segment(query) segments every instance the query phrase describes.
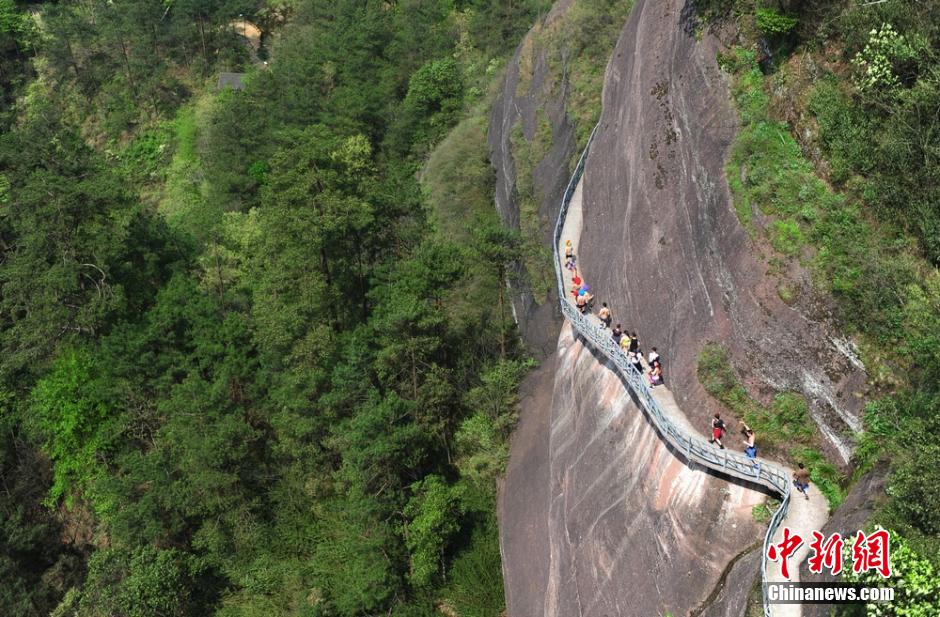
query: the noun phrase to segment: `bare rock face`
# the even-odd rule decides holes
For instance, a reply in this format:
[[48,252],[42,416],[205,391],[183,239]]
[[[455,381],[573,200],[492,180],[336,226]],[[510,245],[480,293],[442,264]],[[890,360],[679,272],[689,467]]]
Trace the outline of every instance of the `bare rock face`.
[[710,597],[699,611],[691,613],[689,617],[738,617],[746,615],[750,594],[756,584],[760,583],[762,545],[749,552],[741,554],[738,559],[728,566],[722,578]]
[[714,403],[696,379],[697,356],[706,342],[719,342],[731,350],[734,365],[753,394],[766,400],[773,391],[789,390],[803,393],[830,447],[846,464],[851,454],[851,432],[861,430],[859,413],[865,374],[851,347],[828,321],[825,303],[807,292],[807,299],[791,307],[779,298],[776,279],[735,216],[723,170],[726,154],[735,134],[737,121],[726,79],[716,64],[717,42],[707,34],[698,41],[692,0],[637,0],[606,72],[601,124],[586,166],[581,264],[599,299],[611,303],[615,320],[639,333],[643,347],[657,346],[664,358],[668,381],[684,411],[705,431]]
[[[495,197],[497,210],[505,224],[514,229],[520,229],[520,196],[517,189],[518,179],[512,149],[513,126],[520,124],[523,138],[530,142],[534,140],[539,127],[539,115],[544,114],[551,128],[551,147],[542,159],[534,162],[533,177],[527,180],[536,188],[537,214],[540,224],[542,246],[551,246],[551,234],[570,171],[568,167],[575,152],[575,133],[565,109],[568,88],[566,82],[555,84],[549,78],[548,53],[537,41],[537,32],[566,12],[574,0],[558,0],[543,22],[529,33],[517,49],[507,68],[507,72],[491,113],[488,137],[492,163],[496,172]],[[541,357],[554,351],[560,321],[557,306],[557,294],[552,283],[545,289],[534,291],[526,281],[520,264],[512,278],[512,301],[515,316],[527,346]],[[520,65],[524,51],[531,62],[531,74],[523,77]],[[541,304],[536,301],[536,295],[548,297]],[[524,78],[528,83],[520,85]]]
[[[710,601],[712,592],[730,562],[762,538],[762,528],[754,522],[750,510],[764,499],[764,495],[688,467],[668,449],[630,397],[621,381],[565,325],[562,329],[552,375],[541,373],[540,397],[526,398],[528,414],[513,440],[513,458],[501,496],[501,529],[508,611],[511,617],[548,617],[685,615]],[[554,382],[550,407],[544,399],[547,378]]]

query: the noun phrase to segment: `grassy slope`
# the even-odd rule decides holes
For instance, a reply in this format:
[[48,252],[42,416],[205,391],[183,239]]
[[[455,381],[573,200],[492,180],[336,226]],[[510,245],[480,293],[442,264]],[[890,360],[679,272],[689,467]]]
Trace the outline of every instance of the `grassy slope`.
[[[829,39],[825,53],[810,46],[789,56],[779,52],[775,71],[766,77],[757,68],[754,53],[740,49],[718,59],[733,77],[733,94],[743,125],[730,154],[727,173],[739,219],[755,240],[769,245],[782,265],[797,260],[812,273],[815,291],[831,295],[837,301],[844,330],[856,340],[869,376],[871,399],[865,409],[866,432],[859,436],[854,475],[843,484],[843,490],[879,460],[891,461],[894,473],[888,495],[873,521],[902,530],[921,554],[940,560],[936,536],[929,531],[932,519],[924,509],[930,491],[923,495],[925,471],[936,467],[928,461],[937,448],[925,394],[932,389],[924,380],[935,363],[940,320],[940,299],[937,270],[926,261],[922,250],[902,218],[885,215],[872,204],[871,179],[859,171],[860,160],[868,160],[873,173],[883,164],[871,141],[902,144],[900,137],[862,122],[864,99],[858,98],[850,65],[838,63],[832,48],[848,42]],[[722,350],[712,349],[700,359],[704,382],[719,399],[752,415],[767,412],[751,402],[732,374],[722,376],[713,362]],[[769,414],[771,439],[786,443],[795,426],[780,422],[779,412]],[[791,290],[780,274],[780,298],[792,303]]]

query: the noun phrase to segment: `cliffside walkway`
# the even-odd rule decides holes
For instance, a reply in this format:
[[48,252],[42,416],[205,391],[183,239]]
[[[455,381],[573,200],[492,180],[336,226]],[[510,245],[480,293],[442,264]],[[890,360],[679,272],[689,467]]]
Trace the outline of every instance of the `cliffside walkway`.
[[[633,393],[661,438],[691,465],[697,464],[731,479],[762,486],[780,497],[780,505],[771,517],[762,548],[762,583],[785,582],[778,565],[767,564],[767,547],[782,541],[783,526],[804,538],[804,543],[789,560],[790,582],[799,581],[799,565],[806,559],[813,531],[821,529],[828,517],[828,503],[815,487],[810,488],[808,501],[799,492],[791,498],[792,470],[763,459],[751,459],[730,449],[720,449],[709,443],[695,428],[678,406],[672,393],[663,385],[650,389],[645,377],[629,364],[625,355],[596,317],[591,315],[582,315],[568,296],[563,269],[564,259],[561,243],[569,239],[577,256],[582,227],[582,177],[585,161],[596,131],[596,126],[565,191],[553,237],[554,262],[562,313],[576,331],[597,351],[608,359]],[[796,604],[769,604],[765,584],[764,589],[764,617],[802,617],[801,605]]]

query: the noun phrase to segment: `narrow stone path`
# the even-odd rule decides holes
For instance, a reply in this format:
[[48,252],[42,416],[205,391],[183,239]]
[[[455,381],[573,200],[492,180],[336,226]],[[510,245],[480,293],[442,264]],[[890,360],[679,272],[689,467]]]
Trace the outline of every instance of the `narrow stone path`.
[[[790,583],[799,581],[799,566],[809,555],[809,542],[813,540],[812,531],[821,529],[828,518],[828,501],[812,484],[807,498],[794,489],[791,494],[789,509],[773,538],[774,544],[782,541],[784,527],[789,528],[792,534],[799,534],[805,542],[789,560]],[[583,222],[583,178],[573,192],[563,224],[558,251],[562,267],[564,269],[564,242],[570,240],[576,257],[580,255],[579,249]],[[651,389],[653,396],[674,423],[690,434],[703,435],[704,431],[697,430],[677,404],[672,392],[663,385]],[[772,609],[773,617],[802,617],[802,606],[797,604],[775,604]],[[785,582],[779,563],[767,562],[767,577],[769,582]],[[566,288],[559,291],[570,304],[571,300]],[[792,477],[793,470],[775,462],[777,466],[782,468]],[[579,274],[586,280],[580,263],[577,263]],[[591,317],[599,323],[596,316]]]

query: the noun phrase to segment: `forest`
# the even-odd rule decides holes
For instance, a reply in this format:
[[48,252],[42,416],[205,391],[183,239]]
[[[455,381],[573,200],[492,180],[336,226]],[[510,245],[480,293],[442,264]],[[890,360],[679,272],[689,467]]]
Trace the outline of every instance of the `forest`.
[[[466,133],[475,156],[422,174],[429,152],[469,110],[489,97],[489,86],[520,37],[548,4],[532,0],[382,1],[98,0],[29,3],[0,0],[0,346],[0,612],[10,616],[361,615],[496,615],[504,604],[495,521],[495,491],[515,413],[516,386],[531,365],[518,341],[505,295],[503,264],[517,258],[520,238],[500,225],[486,188],[492,181],[481,130]],[[470,177],[478,194],[456,207],[433,197],[440,174]],[[256,59],[235,24],[244,19],[267,33]],[[244,89],[216,89],[219,71],[246,72]]]

